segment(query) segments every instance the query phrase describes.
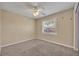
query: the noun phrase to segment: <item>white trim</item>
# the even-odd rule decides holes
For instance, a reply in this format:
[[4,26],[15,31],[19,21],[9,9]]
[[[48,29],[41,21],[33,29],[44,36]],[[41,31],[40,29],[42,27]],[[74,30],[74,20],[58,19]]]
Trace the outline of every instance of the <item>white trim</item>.
[[[45,34],[56,35],[57,35],[57,29],[56,32],[50,32],[52,33],[48,32],[44,32],[44,24],[43,23],[53,21],[55,22],[56,27],[57,25],[57,18],[56,17],[52,19],[54,20],[43,20],[42,22],[42,33]],[[57,27],[54,28],[56,29]]]
[[[63,46],[70,48],[72,48],[76,51],[78,51],[79,49],[74,49],[74,47],[67,45],[60,43],[52,41],[46,40],[48,39],[43,39],[39,38],[39,40],[42,40],[52,43]],[[13,43],[0,46],[0,48],[5,47],[12,45],[21,43],[27,41],[35,39],[33,37],[32,39],[24,40]]]
[[75,21],[76,23],[75,16],[76,8],[75,6],[73,11],[74,21],[74,43],[73,41],[74,50],[77,50],[75,49],[76,47],[76,43],[75,45],[76,41],[76,34],[75,30],[76,32]]
[[60,43],[54,41],[50,41],[46,39],[42,39],[40,38],[38,39],[42,40],[52,43],[63,46],[70,48],[74,48],[75,47],[71,46]]
[[75,48],[72,46],[67,45],[60,43],[54,41],[50,41],[46,39],[42,39],[38,38],[41,40],[42,40],[52,43],[59,45],[70,48],[76,51],[78,51],[79,49]]
[[78,2],[76,2],[74,8],[75,13],[76,11],[78,6]]
[[31,39],[29,39],[16,42],[8,44],[7,44],[0,46],[2,49],[2,47],[6,47],[12,45],[21,43],[26,41],[33,40],[33,38]]
[[78,48],[76,47],[77,45],[76,39],[77,41],[76,36],[76,20],[75,15],[78,4],[78,2],[76,2],[74,8],[73,15],[74,13],[74,41],[73,46],[74,44],[74,50],[78,51]]
[[78,51],[79,49],[75,48],[77,49],[73,49],[76,51]]

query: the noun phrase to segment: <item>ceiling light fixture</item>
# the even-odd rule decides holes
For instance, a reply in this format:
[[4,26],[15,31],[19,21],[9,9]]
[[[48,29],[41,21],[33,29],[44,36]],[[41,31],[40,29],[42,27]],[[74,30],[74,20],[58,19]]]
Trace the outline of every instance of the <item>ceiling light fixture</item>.
[[46,14],[43,12],[45,9],[42,5],[39,4],[41,3],[32,2],[30,3],[29,3],[26,5],[29,10],[31,10],[31,14],[34,16],[39,16],[37,15],[41,16]]
[[33,16],[38,16],[40,11],[39,8],[35,7],[32,9],[32,12]]

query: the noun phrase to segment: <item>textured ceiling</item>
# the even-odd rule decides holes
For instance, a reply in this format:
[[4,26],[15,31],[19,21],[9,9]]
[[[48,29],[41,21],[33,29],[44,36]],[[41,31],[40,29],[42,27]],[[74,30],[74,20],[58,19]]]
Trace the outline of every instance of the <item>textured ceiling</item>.
[[[34,2],[0,2],[0,8],[4,9],[5,10],[6,10],[20,14],[31,18],[35,18],[33,19],[44,17],[51,14],[61,11],[66,9],[73,8],[75,4],[74,2],[36,2],[38,3]],[[35,6],[34,5],[40,6],[41,8],[45,8],[41,11],[43,12],[41,13],[37,16],[33,16],[32,13],[31,6]]]

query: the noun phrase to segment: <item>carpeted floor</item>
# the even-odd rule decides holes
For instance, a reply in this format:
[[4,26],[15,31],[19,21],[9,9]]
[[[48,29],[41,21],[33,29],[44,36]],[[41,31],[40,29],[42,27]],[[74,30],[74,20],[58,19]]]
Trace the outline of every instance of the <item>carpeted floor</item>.
[[73,49],[62,46],[54,44],[44,41],[36,39],[34,40],[27,41],[22,43],[9,46],[5,47],[4,46],[1,50],[1,55],[4,56],[78,56],[79,55],[78,52],[74,51]]

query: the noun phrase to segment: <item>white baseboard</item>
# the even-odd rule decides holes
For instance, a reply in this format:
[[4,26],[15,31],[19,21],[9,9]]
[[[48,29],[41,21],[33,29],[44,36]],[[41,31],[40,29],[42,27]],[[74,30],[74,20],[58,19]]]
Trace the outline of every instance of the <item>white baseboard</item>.
[[12,45],[21,43],[27,41],[35,39],[33,38],[31,39],[29,39],[16,42],[4,45],[1,45],[0,47],[3,48],[1,47],[6,47]]
[[[74,49],[74,47],[67,45],[60,43],[52,41],[50,41],[46,39],[37,38],[37,39],[46,41],[52,43],[63,46],[70,48],[72,48],[76,51],[78,51],[79,49]],[[35,39],[36,38],[32,38],[30,39],[24,40],[12,43],[0,46],[0,48],[5,47],[12,45],[21,43],[27,41]]]
[[76,51],[79,51],[79,49],[75,48],[77,49],[73,49]]
[[60,43],[52,41],[50,41],[46,39],[42,39],[38,38],[41,40],[42,40],[52,43],[63,46],[70,48],[74,48],[73,49],[75,48],[72,46],[67,45]]

